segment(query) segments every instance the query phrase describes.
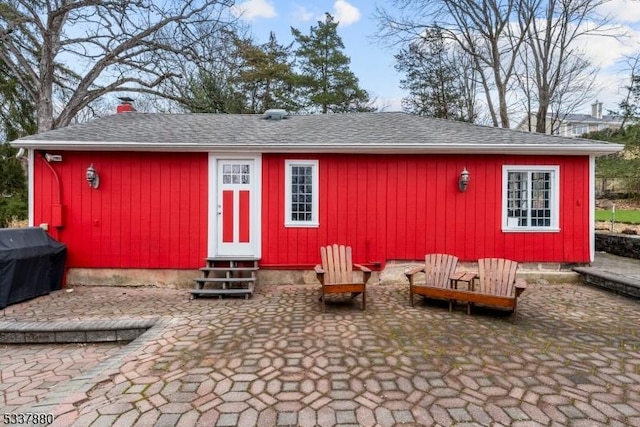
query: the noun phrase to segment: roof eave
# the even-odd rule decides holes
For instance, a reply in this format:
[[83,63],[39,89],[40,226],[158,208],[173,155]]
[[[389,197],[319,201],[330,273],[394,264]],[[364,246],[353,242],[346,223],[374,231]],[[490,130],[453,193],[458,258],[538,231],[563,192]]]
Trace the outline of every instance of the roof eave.
[[247,152],[280,153],[284,152],[297,153],[361,153],[384,154],[418,154],[422,153],[441,154],[500,154],[533,155],[549,154],[558,155],[607,155],[622,151],[624,145],[611,143],[601,144],[571,144],[559,146],[543,144],[396,144],[328,144],[320,146],[305,144],[226,144],[216,145],[192,143],[155,144],[149,143],[125,142],[82,142],[27,140],[23,139],[11,142],[14,147],[28,149],[70,151],[151,151],[174,152],[178,151],[191,152]]

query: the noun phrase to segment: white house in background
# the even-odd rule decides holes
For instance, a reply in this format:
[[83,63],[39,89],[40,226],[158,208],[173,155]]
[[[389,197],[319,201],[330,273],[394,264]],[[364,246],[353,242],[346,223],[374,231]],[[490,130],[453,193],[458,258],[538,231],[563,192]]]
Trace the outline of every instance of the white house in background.
[[[547,115],[546,134],[550,134],[569,137],[578,137],[586,133],[611,128],[619,128],[622,122],[622,118],[615,116],[602,114],[602,102],[596,101],[592,106],[591,114],[574,114],[558,115],[551,113]],[[536,125],[536,115],[532,113],[529,117],[525,117],[517,126],[516,129],[526,131],[535,131]]]

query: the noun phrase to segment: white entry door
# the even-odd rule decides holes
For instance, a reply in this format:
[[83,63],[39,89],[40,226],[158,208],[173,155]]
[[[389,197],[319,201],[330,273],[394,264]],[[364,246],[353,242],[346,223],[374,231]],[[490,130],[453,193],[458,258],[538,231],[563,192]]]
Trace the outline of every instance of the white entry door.
[[259,179],[258,172],[258,159],[253,158],[249,159],[216,159],[216,198],[215,252],[209,256],[228,257],[259,257],[260,209],[259,187],[257,187]]

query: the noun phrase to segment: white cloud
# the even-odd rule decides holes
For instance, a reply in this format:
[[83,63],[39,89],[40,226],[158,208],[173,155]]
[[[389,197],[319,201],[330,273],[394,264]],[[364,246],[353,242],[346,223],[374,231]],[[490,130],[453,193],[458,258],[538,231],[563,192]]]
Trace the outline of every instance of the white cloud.
[[584,36],[581,40],[581,48],[592,60],[594,64],[604,68],[615,66],[621,60],[626,56],[632,55],[640,50],[640,31],[634,29],[630,27],[625,27],[620,29],[612,27],[611,33],[617,31],[621,31],[626,35],[617,37],[594,35],[590,35]]
[[314,15],[314,13],[310,11],[306,8],[304,6],[300,6],[298,5],[291,14],[294,21],[294,22],[301,23],[307,22],[313,19]]
[[360,11],[355,7],[349,3],[345,0],[336,0],[334,3],[334,8],[333,15],[335,20],[339,22],[342,27],[347,26],[356,22],[360,20]]
[[[597,83],[589,101],[597,100],[603,103],[603,109],[605,112],[611,110],[616,110],[618,105],[625,95],[625,87],[628,83],[629,75],[626,73],[620,71],[616,72],[612,70],[606,70],[598,74]],[[585,102],[580,112],[588,113],[589,111],[588,107]]]
[[248,0],[239,4],[238,4],[232,8],[233,12],[236,16],[240,16],[244,19],[251,21],[260,18],[273,18],[277,16],[276,10],[272,4],[266,0]]
[[386,98],[376,98],[374,101],[374,107],[378,109],[378,111],[383,112],[394,112],[403,111],[402,106],[402,100],[403,96],[393,96]]
[[[635,56],[640,50],[640,28],[629,26],[615,27],[625,35],[621,37],[606,37],[594,35],[585,36],[581,41],[580,49],[590,58],[593,63],[601,68],[598,74],[591,102],[596,98],[602,102],[604,110],[615,110],[625,93],[625,86],[629,84],[630,71],[626,62],[626,57]],[[581,110],[588,113],[590,107],[586,104]],[[615,26],[611,25],[612,32]]]
[[621,23],[640,23],[640,7],[637,0],[612,0],[603,3],[599,8],[599,11],[603,14],[610,17],[614,21]]

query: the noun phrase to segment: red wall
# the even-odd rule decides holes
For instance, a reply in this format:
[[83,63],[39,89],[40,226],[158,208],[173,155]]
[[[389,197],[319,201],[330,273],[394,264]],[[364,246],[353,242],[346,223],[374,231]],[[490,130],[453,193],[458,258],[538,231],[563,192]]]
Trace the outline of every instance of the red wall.
[[[53,227],[55,211],[54,205],[58,204],[58,186],[53,173],[38,153],[36,157],[34,173],[34,225],[49,223],[51,235],[67,244],[69,256],[67,267],[137,268],[197,268],[202,266],[207,246],[207,153],[59,152],[63,158],[62,162],[53,162],[49,165],[58,173],[63,209],[63,228]],[[100,177],[100,188],[91,189],[85,179],[86,170],[92,162]]]
[[[355,262],[364,263],[422,259],[426,253],[441,252],[453,254],[466,261],[472,261],[482,257],[504,257],[523,262],[588,262],[590,257],[589,242],[589,157],[502,156],[400,155],[303,155],[264,155],[263,160],[263,218],[262,265],[308,266],[319,262],[319,247],[329,243],[341,243],[353,246]],[[501,232],[502,189],[502,165],[560,165],[560,232]],[[319,159],[320,194],[320,228],[284,228],[284,160],[293,158]],[[470,171],[471,181],[466,193],[458,192],[457,181],[464,166]]]
[[[581,157],[362,155],[269,155],[263,155],[262,266],[307,268],[319,262],[319,246],[334,242],[352,245],[356,262],[367,263],[395,260],[416,260],[431,252],[451,253],[467,261],[493,256],[504,257],[524,262],[589,262],[589,240],[588,157]],[[207,153],[60,152],[64,161],[50,163],[59,176],[64,215],[62,228],[50,227],[50,234],[67,244],[69,251],[68,267],[137,268],[200,268],[207,253],[208,157]],[[501,228],[502,168],[504,164],[547,164],[560,166],[560,233],[502,233]],[[316,228],[284,228],[284,160],[294,158],[319,159],[320,189],[320,226]],[[34,224],[53,223],[58,192],[53,173],[38,154],[35,164]],[[92,163],[100,176],[100,189],[91,189],[85,179],[86,168]],[[464,166],[470,171],[471,181],[467,193],[458,192],[457,179]]]

